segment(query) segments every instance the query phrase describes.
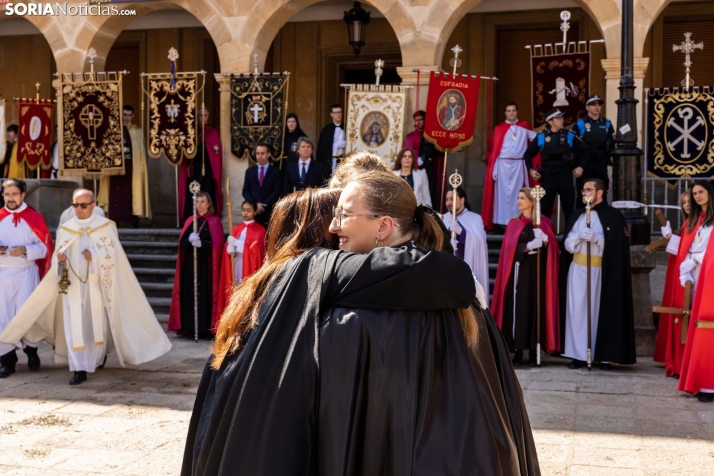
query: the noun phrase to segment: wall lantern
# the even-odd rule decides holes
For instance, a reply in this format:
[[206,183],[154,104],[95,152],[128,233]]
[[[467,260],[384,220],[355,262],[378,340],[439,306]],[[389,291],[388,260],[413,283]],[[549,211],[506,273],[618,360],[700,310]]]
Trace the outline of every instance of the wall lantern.
[[349,37],[349,42],[352,46],[356,57],[360,55],[361,47],[365,44],[366,32],[366,26],[370,21],[371,12],[367,12],[361,7],[360,2],[354,2],[353,8],[347,12],[344,12],[344,22],[347,24]]

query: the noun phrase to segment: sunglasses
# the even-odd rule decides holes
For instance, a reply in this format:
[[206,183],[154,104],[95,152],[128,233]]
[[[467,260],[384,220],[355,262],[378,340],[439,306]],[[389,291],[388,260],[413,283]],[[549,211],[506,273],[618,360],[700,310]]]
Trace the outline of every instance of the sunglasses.
[[91,205],[95,203],[93,200],[92,202],[86,203],[71,203],[71,205],[75,208],[81,207],[84,210],[88,208]]

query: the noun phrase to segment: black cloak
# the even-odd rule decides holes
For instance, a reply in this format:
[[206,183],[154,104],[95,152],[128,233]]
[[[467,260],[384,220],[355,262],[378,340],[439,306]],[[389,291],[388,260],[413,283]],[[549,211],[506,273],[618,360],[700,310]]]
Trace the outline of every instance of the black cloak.
[[332,165],[334,133],[336,128],[338,127],[344,130],[344,123],[337,127],[334,123],[330,123],[323,128],[318,139],[317,149],[315,152],[315,159],[319,162],[330,165],[330,170]]
[[[620,211],[603,202],[591,208],[597,213],[603,228],[605,244],[602,259],[602,282],[597,334],[593,360],[626,364],[636,364],[633,297],[632,290],[630,259],[630,244],[625,220]],[[562,247],[560,263],[561,338],[561,348],[564,348],[567,301],[567,290],[568,274],[573,258],[572,254]],[[564,235],[566,238],[579,217],[585,213],[585,209],[576,209],[571,216]],[[585,288],[581,299],[586,299]]]
[[259,322],[241,351],[226,358],[218,372],[206,365],[198,390],[183,461],[182,475],[389,475],[540,475],[531,431],[519,385],[509,361],[503,339],[489,314],[478,312],[479,340],[477,349],[469,352],[455,308],[465,308],[474,301],[475,285],[469,266],[451,255],[404,246],[399,248],[379,248],[366,255],[315,249],[287,262],[274,279],[259,312]]

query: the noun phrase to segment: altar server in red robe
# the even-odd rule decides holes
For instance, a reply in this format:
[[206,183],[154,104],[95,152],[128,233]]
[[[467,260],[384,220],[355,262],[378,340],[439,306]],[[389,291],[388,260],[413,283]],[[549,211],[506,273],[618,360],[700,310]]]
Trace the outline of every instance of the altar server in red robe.
[[486,229],[493,229],[495,225],[506,226],[512,218],[516,217],[519,213],[517,205],[519,190],[524,187],[529,187],[531,181],[523,157],[530,141],[534,139],[536,135],[529,123],[518,119],[518,107],[516,103],[510,101],[505,108],[506,121],[495,127],[490,149],[487,158],[487,164],[482,205],[482,215]]
[[[502,244],[492,302],[492,313],[503,333],[510,351],[514,352],[514,364],[518,365],[522,364],[523,350],[529,348],[529,364],[536,365],[535,349],[538,341],[545,352],[552,353],[560,352],[558,268],[559,249],[551,220],[545,217],[541,218],[540,228],[534,227],[535,201],[530,192],[531,188],[522,188],[518,195],[518,207],[520,214],[509,221]],[[536,280],[540,280],[541,303],[541,313],[540,340],[537,339],[537,291]],[[540,248],[540,277],[537,272],[537,252]]]
[[198,316],[198,332],[200,337],[209,338],[214,333],[219,317],[219,285],[224,239],[224,235],[221,219],[215,215],[210,195],[206,192],[199,192],[196,199],[197,219],[197,231],[193,232],[193,214],[186,220],[179,241],[179,249],[169,317],[168,330],[175,331],[180,335],[193,337],[195,332],[194,313],[194,270],[193,249],[197,248],[197,270],[198,294],[197,298]]
[[[264,227],[255,221],[255,217],[257,210],[257,203],[253,201],[244,201],[241,207],[242,222],[234,227],[231,234],[227,239],[221,269],[219,305],[219,318],[228,303],[232,292],[233,284],[238,285],[246,278],[260,269],[265,258],[265,241],[266,231]],[[231,253],[235,253],[233,271],[231,271]]]
[[[684,346],[680,343],[675,345],[675,340],[681,342],[680,334],[675,334],[674,328],[675,324],[674,319],[679,317],[661,313],[659,321],[657,336],[653,360],[656,362],[665,363],[666,372],[667,376],[674,376],[673,368],[681,368]],[[679,279],[679,268],[677,260],[681,236],[673,233],[669,220],[661,229],[663,237],[669,239],[666,250],[669,254],[664,291],[662,298],[662,307],[674,307],[676,290],[680,286]],[[690,196],[691,192],[688,190],[680,195],[679,201],[682,217],[685,222],[689,218],[690,206]]]

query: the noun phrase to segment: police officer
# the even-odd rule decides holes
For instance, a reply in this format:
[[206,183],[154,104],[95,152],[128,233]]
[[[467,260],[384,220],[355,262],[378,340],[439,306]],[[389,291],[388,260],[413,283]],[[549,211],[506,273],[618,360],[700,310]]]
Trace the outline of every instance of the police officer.
[[[524,154],[524,159],[530,175],[535,180],[539,180],[546,193],[545,197],[541,200],[541,207],[542,215],[550,218],[557,194],[560,195],[562,207],[566,223],[574,210],[575,190],[573,183],[573,177],[580,178],[586,165],[588,149],[584,142],[571,131],[564,129],[564,113],[555,108],[548,111],[546,115],[547,126],[545,130],[539,133]],[[532,160],[540,151],[542,158],[542,167],[539,171],[533,168]]]
[[[584,167],[583,175],[576,180],[576,189],[581,190],[586,179],[597,178],[605,183],[606,189],[609,188],[608,166],[612,165],[610,154],[614,146],[614,129],[611,122],[600,115],[603,99],[597,95],[593,95],[586,101],[587,116],[577,121],[573,130],[585,143],[589,150],[589,156],[586,167]],[[578,208],[585,206],[578,200]]]

